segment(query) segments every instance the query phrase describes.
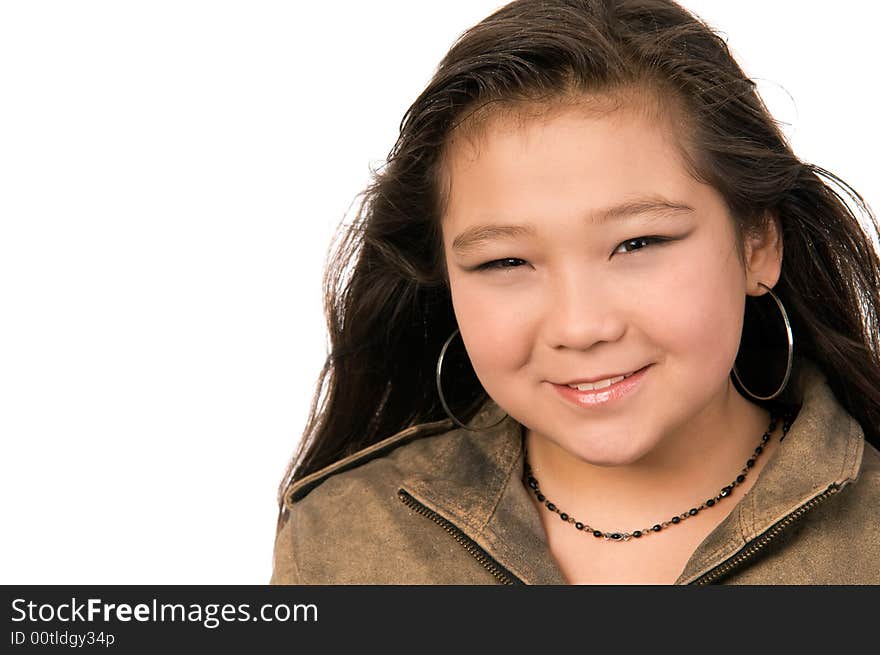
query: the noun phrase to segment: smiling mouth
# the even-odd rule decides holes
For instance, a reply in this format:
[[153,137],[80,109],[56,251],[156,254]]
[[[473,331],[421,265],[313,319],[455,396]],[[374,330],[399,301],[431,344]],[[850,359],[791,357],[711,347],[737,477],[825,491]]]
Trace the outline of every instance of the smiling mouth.
[[567,383],[563,383],[559,385],[582,391],[600,390],[608,387],[632,376],[648,367],[646,366],[628,373],[606,378],[592,382]]
[[569,384],[565,386],[582,391],[599,390],[610,386],[632,376],[635,372],[602,380],[595,383],[591,383]]
[[608,379],[615,382],[597,381],[592,389],[580,388],[587,385],[583,384],[573,387],[567,384],[551,384],[557,394],[567,401],[580,409],[599,409],[608,406],[615,406],[619,403],[625,402],[641,387],[648,370],[653,365],[648,365],[631,373]]

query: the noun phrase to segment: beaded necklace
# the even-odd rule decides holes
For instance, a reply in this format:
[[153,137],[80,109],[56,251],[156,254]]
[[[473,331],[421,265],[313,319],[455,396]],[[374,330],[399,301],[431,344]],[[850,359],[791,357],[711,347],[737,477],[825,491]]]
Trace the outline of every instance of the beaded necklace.
[[[563,521],[573,524],[576,529],[597,538],[622,542],[628,541],[632,538],[637,539],[660,531],[696,515],[703,510],[712,507],[731,494],[734,488],[744,482],[749,471],[763,451],[773,432],[780,417],[777,410],[771,410],[771,420],[767,430],[762,436],[760,442],[742,470],[730,484],[723,487],[717,495],[690,509],[665,521],[656,524],[649,528],[644,528],[628,532],[606,532],[594,528],[576,519],[567,513],[562,511],[541,492],[538,481],[534,476],[528,461],[528,453],[523,440],[524,464],[524,479],[537,498],[549,511],[557,513]],[[784,440],[793,420],[793,412],[783,414],[783,434],[779,441]]]

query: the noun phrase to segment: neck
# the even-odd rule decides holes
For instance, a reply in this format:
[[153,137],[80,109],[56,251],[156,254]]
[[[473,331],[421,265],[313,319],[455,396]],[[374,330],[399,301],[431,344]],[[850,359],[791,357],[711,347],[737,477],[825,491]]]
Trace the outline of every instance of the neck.
[[[524,427],[525,444],[532,472],[539,482],[542,493],[563,511],[596,525],[603,525],[615,529],[625,529],[629,526],[649,525],[687,510],[716,495],[741,472],[770,423],[770,412],[742,397],[729,383],[722,397],[672,431],[663,435],[651,451],[636,461],[621,465],[596,465],[576,457],[545,436]],[[779,420],[772,437],[748,473],[746,482],[732,496],[738,496],[747,491],[772,453],[781,431]]]

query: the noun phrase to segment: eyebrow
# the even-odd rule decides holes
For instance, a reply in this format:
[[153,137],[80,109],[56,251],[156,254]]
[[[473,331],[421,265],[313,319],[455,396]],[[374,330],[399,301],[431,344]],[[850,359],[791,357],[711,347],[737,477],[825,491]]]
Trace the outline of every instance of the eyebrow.
[[[622,220],[642,215],[652,215],[657,218],[667,215],[695,212],[693,208],[686,204],[650,198],[630,201],[618,205],[593,212],[588,217],[588,221],[595,225],[603,225],[615,220]],[[454,238],[451,249],[458,254],[466,254],[479,248],[494,240],[515,238],[525,236],[534,236],[538,230],[533,224],[524,223],[518,225],[484,224],[471,226]]]

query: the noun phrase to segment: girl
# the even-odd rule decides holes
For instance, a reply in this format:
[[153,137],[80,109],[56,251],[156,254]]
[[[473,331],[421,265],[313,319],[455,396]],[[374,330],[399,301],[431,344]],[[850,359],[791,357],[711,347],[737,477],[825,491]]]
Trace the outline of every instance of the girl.
[[306,584],[879,583],[880,417],[880,256],[834,185],[858,203],[876,237],[878,224],[861,197],[830,172],[798,160],[721,38],[671,0],[516,0],[461,35],[404,118],[400,136],[327,271],[327,303],[332,349],[321,375],[304,437],[281,486],[272,582]]

